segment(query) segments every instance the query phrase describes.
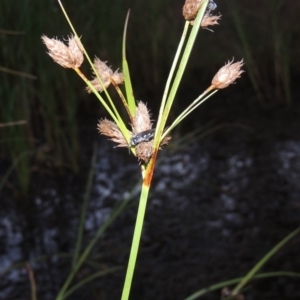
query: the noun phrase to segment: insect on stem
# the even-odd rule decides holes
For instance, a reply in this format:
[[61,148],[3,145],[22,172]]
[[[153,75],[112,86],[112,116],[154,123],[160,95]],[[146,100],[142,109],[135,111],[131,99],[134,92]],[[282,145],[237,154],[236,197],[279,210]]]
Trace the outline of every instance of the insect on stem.
[[147,142],[153,139],[155,131],[155,129],[151,129],[149,130],[143,131],[132,136],[130,140],[130,147],[135,146],[143,142]]

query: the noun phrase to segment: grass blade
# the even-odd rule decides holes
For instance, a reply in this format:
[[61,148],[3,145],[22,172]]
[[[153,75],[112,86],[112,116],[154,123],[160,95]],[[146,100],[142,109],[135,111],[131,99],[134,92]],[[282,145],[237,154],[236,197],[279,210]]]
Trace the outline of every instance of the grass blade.
[[125,85],[126,92],[129,110],[132,116],[136,115],[135,114],[136,105],[134,97],[133,89],[132,87],[130,75],[129,68],[126,56],[126,41],[127,29],[130,12],[130,9],[127,14],[124,29],[123,35],[122,50],[122,64],[124,77]]
[[[199,298],[204,295],[209,293],[220,289],[237,283],[241,281],[244,277],[239,277],[233,279],[214,284],[206,288],[204,288],[196,292],[184,299],[185,300],[194,300]],[[255,275],[252,279],[262,279],[274,277],[296,277],[300,278],[300,273],[290,272],[284,272],[278,271],[280,272],[273,272],[263,273]]]
[[242,280],[233,290],[231,296],[236,296],[241,290],[253,277],[274,254],[275,254],[288,242],[300,232],[300,227],[291,233],[281,241],[258,262],[246,275]]

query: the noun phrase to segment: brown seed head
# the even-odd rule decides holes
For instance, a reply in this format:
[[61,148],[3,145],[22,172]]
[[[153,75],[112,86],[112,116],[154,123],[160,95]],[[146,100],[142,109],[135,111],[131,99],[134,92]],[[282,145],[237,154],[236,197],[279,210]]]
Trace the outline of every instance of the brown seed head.
[[244,65],[243,60],[240,61],[232,64],[233,60],[230,63],[230,61],[221,68],[214,77],[212,81],[212,86],[216,89],[222,89],[228,87],[229,85],[234,83],[236,79],[240,77],[240,76],[244,71],[240,68]]
[[149,112],[146,105],[141,101],[139,101],[138,106],[137,104],[135,115],[133,119],[132,129],[134,134],[136,134],[147,130],[152,129],[152,125]]
[[43,42],[46,46],[49,51],[48,53],[51,58],[57,63],[61,65],[62,67],[75,69],[80,67],[84,60],[83,51],[81,48],[80,42],[76,40],[76,36],[70,35],[68,38],[68,46],[59,40],[54,38],[51,39],[44,35],[42,37]]
[[[136,155],[139,161],[147,164],[153,154],[153,140],[146,142],[139,143],[141,144],[136,145]],[[159,148],[161,151],[162,147],[162,146],[167,145],[171,139],[171,137],[170,136],[166,136],[161,143]]]
[[[103,90],[103,88],[100,82],[96,76],[95,78],[90,81],[90,82],[94,87],[97,91],[102,92]],[[107,88],[110,84],[111,83],[110,80],[102,80],[104,87]],[[93,92],[92,91],[88,85],[86,88],[86,91],[89,93]]]
[[136,155],[138,159],[141,163],[148,163],[153,154],[153,140],[146,142],[139,143],[141,144],[136,145],[135,150],[136,148]]
[[118,85],[123,83],[124,81],[124,76],[122,72],[119,73],[117,69],[112,76],[111,79],[112,80]]
[[94,66],[97,72],[101,78],[102,80],[109,79],[113,74],[113,70],[109,67],[107,66],[106,62],[102,61],[97,57],[95,57],[94,62]]
[[103,119],[101,120],[100,120],[97,126],[98,129],[100,133],[109,137],[110,139],[118,144],[116,147],[128,147],[128,144],[122,133],[117,125],[113,122],[107,119]]
[[[135,115],[133,119],[132,130],[134,135],[142,132],[148,130],[152,129],[153,124],[151,121],[151,116],[147,107],[142,101],[140,101],[137,106]],[[141,163],[145,163],[147,164],[153,154],[153,140],[149,140],[151,141],[142,142],[138,144],[135,146],[136,154],[136,155],[138,159]],[[171,137],[167,135],[161,143],[160,146],[167,145]]]
[[[139,101],[138,106],[137,104],[135,115],[133,119],[132,129],[134,134],[137,134],[144,131],[152,129],[152,125],[149,112],[146,105],[141,101]],[[153,146],[153,140],[149,141],[140,143],[135,147],[136,151],[136,155],[139,161],[142,162],[147,163],[150,159],[153,153],[152,144]]]
[[221,19],[221,15],[211,15],[205,14],[203,18],[201,24],[201,26],[204,30],[205,29],[211,30],[207,28],[209,27],[207,26],[210,26],[219,25],[218,21]]
[[[137,106],[136,113],[134,117],[132,126],[133,132],[129,132],[131,136],[142,132],[148,130],[152,128],[152,124],[150,118],[150,114],[145,104],[140,101]],[[97,128],[101,134],[105,135],[118,144],[117,147],[130,147],[127,142],[117,125],[113,122],[107,119],[103,119],[98,122]],[[149,140],[151,141],[139,142],[135,147],[137,157],[140,163],[147,164],[152,156],[153,154],[153,140]],[[159,149],[162,149],[162,146],[167,145],[171,138],[171,137],[167,135],[161,143]]]
[[190,21],[195,19],[200,8],[203,2],[203,0],[186,0],[184,5],[183,8],[183,15],[186,20]]
[[[106,62],[100,60],[99,58],[95,57],[94,62],[94,66],[98,74],[102,81],[105,88],[106,88],[111,84],[111,80],[112,80],[118,85],[123,83],[124,82],[124,78],[123,73],[118,73],[118,70],[114,72],[111,68],[107,66]],[[97,91],[102,92],[103,88],[100,82],[96,76],[90,81]],[[90,88],[86,87],[87,92],[90,93],[92,92]]]

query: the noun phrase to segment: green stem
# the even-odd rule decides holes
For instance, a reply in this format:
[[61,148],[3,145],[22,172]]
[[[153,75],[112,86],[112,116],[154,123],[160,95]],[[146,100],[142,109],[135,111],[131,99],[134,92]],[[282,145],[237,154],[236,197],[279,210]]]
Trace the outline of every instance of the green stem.
[[105,108],[110,115],[118,126],[121,131],[123,135],[126,139],[129,144],[130,135],[128,130],[119,114],[115,115],[105,101],[90,82],[80,70],[81,69],[75,69],[76,72],[84,81],[90,88],[92,91],[96,96],[101,103]]
[[278,252],[280,248],[281,248],[290,240],[300,232],[300,227],[291,233],[281,241],[258,262],[248,273],[241,281],[233,290],[231,294],[233,297],[237,295],[240,291],[253,277],[259,270],[274,254]]
[[136,222],[134,232],[131,249],[130,254],[125,280],[121,300],[128,300],[132,282],[133,275],[136,263],[139,246],[140,241],[141,237],[143,224],[148,196],[150,186],[143,183],[140,198],[139,205]]
[[176,67],[178,63],[178,60],[182,51],[184,43],[185,42],[189,26],[190,23],[187,21],[186,20],[183,32],[174,58],[168,77],[163,95],[162,100],[160,107],[160,109],[158,121],[157,123],[159,124],[160,123],[160,119],[163,114],[167,97],[169,92],[171,81],[173,77]]
[[103,83],[103,82],[95,68],[94,64],[93,64],[78,35],[71,21],[68,16],[66,11],[60,0],[58,0],[58,2],[66,19],[69,24],[70,27],[77,39],[77,41],[81,47],[94,73],[101,84],[103,90],[107,97],[108,101],[113,109],[111,110],[105,101],[100,95],[98,92],[90,82],[81,72],[79,69],[75,69],[75,70],[78,74],[85,82],[91,89],[92,91],[100,101],[105,108],[114,120],[120,129],[125,138],[126,138],[127,142],[129,142],[130,136],[128,131],[111,98],[108,92]]
[[[184,299],[185,300],[193,300],[197,299],[206,294],[213,291],[221,289],[221,288],[229,286],[235,284],[239,282],[244,278],[242,277],[238,277],[240,278],[235,278],[230,280],[224,281],[220,283],[214,284],[206,288],[204,288],[196,292]],[[300,275],[299,273],[289,272],[282,272],[278,271],[280,272],[274,272],[264,273],[258,274],[253,277],[253,279],[261,279],[266,278],[283,276],[292,277],[299,277],[300,279]]]
[[189,58],[201,24],[208,2],[208,0],[204,0],[204,1],[198,13],[196,18],[185,48],[178,68],[177,72],[165,105],[163,112],[159,117],[157,124],[156,134],[155,135],[153,147],[155,149],[159,147],[159,143],[170,111],[176,94],[183,75],[185,69]]
[[131,116],[135,116],[136,105],[134,97],[134,94],[132,86],[130,77],[130,73],[126,55],[126,44],[127,28],[129,19],[130,11],[130,9],[127,14],[124,28],[122,46],[122,64],[124,77],[126,93],[129,108]]
[[214,94],[219,90],[217,90],[213,91],[213,92],[203,99],[202,99],[209,91],[207,90],[202,94],[189,105],[173,122],[170,127],[168,127],[166,131],[164,133],[161,138],[161,141],[168,135],[170,131],[174,129],[182,120],[200,105],[203,103]]

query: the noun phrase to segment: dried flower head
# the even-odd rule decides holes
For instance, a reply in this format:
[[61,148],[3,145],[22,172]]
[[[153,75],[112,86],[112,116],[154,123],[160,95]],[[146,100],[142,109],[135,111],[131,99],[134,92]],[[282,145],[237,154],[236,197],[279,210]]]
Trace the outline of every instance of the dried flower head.
[[116,147],[128,147],[128,144],[122,133],[116,123],[113,122],[107,119],[103,119],[101,120],[100,120],[97,126],[98,129],[100,133],[109,137],[110,139],[118,144]]
[[240,62],[233,63],[233,59],[232,61],[228,61],[228,63],[220,69],[214,77],[212,81],[212,86],[216,89],[222,89],[228,87],[229,85],[234,83],[237,78],[240,78],[240,76],[244,71],[240,68],[244,65],[243,60],[239,61]]
[[[95,57],[94,62],[94,66],[98,74],[101,79],[104,86],[106,88],[110,85],[112,81],[118,85],[118,84],[122,84],[124,82],[124,78],[123,73],[119,73],[118,70],[114,72],[111,68],[107,66],[106,62],[102,61],[97,57]],[[97,77],[96,75],[90,82],[94,86],[97,91],[101,92],[103,91],[103,87]],[[88,87],[86,87],[87,92],[90,93],[93,91]]]
[[[137,106],[135,115],[133,119],[132,129],[134,136],[143,134],[145,132],[149,132],[152,128],[153,124],[151,121],[150,114],[145,104],[140,101]],[[136,155],[139,161],[144,163],[148,163],[153,154],[153,139],[149,140],[146,135],[145,141],[140,142],[135,145]],[[171,138],[170,136],[166,136],[159,146],[167,145]]]
[[200,8],[204,0],[186,0],[184,5],[183,8],[183,15],[186,20],[190,21],[195,19]]
[[[135,150],[136,148],[136,153],[137,157],[140,162],[148,163],[153,154],[153,140],[150,141],[142,142],[137,145],[136,144]],[[166,136],[160,144],[160,151],[162,148],[162,146],[167,145],[171,139],[171,137],[170,136]]]
[[[148,130],[152,129],[152,125],[149,112],[146,105],[142,102],[140,101],[137,106],[136,109],[135,115],[133,119],[132,130],[134,134],[135,135]],[[142,142],[135,146],[136,151],[136,155],[139,161],[147,163],[150,159],[153,153],[152,144],[153,146],[153,140],[150,141]]]
[[113,70],[109,67],[107,66],[106,62],[102,61],[97,57],[95,57],[94,62],[94,66],[97,72],[101,78],[102,79],[105,81],[105,79],[109,79],[113,74]]
[[83,51],[79,41],[78,41],[74,35],[70,35],[68,38],[68,46],[59,40],[54,38],[51,39],[44,35],[42,37],[43,42],[46,46],[49,51],[48,53],[51,58],[57,63],[61,65],[62,67],[75,69],[80,67],[84,60]]
[[134,134],[135,134],[148,130],[152,129],[152,123],[150,117],[151,116],[149,111],[147,108],[146,104],[145,104],[141,101],[139,101],[137,106],[136,109],[135,115],[133,119],[132,130]]
[[[113,122],[109,120],[105,119],[100,120],[97,126],[98,129],[101,134],[105,135],[118,144],[117,147],[135,147],[137,157],[140,162],[147,164],[153,154],[153,142],[154,130],[155,129],[151,130],[153,124],[150,119],[150,114],[145,104],[140,101],[137,106],[135,115],[133,119],[132,130],[133,132],[129,131],[132,139],[129,145],[123,135],[118,126]],[[167,145],[171,138],[170,136],[166,136],[161,143],[160,146]]]
[[[191,21],[192,26],[199,10],[202,5],[204,0],[186,0],[186,1],[183,7],[183,15],[186,20]],[[215,2],[213,0],[209,0],[205,13],[205,15],[209,16],[211,11],[215,10],[217,6]],[[202,28],[202,23],[201,26]]]
[[139,161],[141,162],[148,163],[153,154],[153,140],[151,140],[151,141],[139,143],[135,148],[136,150],[136,155]]
[[218,21],[221,19],[221,15],[213,15],[205,14],[203,18],[201,23],[201,27],[204,29],[206,29],[211,30],[207,27],[210,26],[219,25]]
[[118,70],[116,70],[110,79],[116,84],[118,85],[123,83],[124,81],[124,76],[122,72],[118,72]]

